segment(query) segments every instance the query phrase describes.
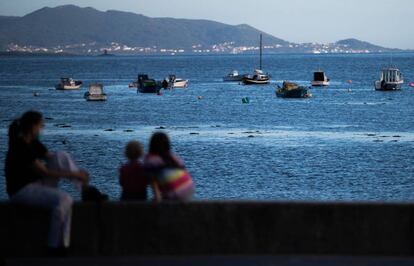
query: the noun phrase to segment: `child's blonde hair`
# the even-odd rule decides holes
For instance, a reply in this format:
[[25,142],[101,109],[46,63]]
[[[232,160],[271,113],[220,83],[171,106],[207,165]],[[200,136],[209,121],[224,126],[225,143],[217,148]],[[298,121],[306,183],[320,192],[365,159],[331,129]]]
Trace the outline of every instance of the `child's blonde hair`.
[[126,145],[125,152],[125,156],[130,160],[136,160],[143,156],[144,152],[144,150],[143,146],[140,142],[133,140],[135,141],[131,141]]

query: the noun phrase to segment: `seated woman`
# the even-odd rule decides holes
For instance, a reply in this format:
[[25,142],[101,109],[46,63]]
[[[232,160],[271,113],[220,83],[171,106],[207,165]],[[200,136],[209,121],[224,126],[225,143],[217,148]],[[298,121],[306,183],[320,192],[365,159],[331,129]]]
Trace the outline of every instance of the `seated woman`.
[[167,135],[161,132],[154,133],[150,141],[150,148],[144,162],[145,168],[150,179],[156,201],[166,200],[181,201],[187,201],[191,199],[194,193],[194,186],[192,178],[186,169],[183,162],[179,158],[172,154],[171,149],[170,141]]
[[24,114],[20,119],[16,120],[10,125],[9,132],[9,145],[5,165],[5,172],[7,192],[12,202],[47,209],[51,211],[51,221],[48,239],[48,245],[51,252],[60,252],[65,250],[69,246],[70,236],[71,212],[73,199],[65,192],[61,191],[54,187],[48,185],[43,181],[46,179],[59,179],[61,176],[71,180],[77,180],[81,182],[87,182],[88,178],[88,173],[84,171],[75,171],[77,172],[51,170],[46,167],[44,162],[48,157],[48,149],[39,141],[39,136],[44,127],[44,120],[42,114],[38,112],[30,111]]
[[125,151],[125,155],[129,161],[127,163],[121,166],[119,179],[122,190],[121,200],[126,201],[130,201],[134,200],[139,201],[143,201],[147,200],[147,196],[148,178],[146,177],[142,163],[139,161],[144,154],[144,152],[142,144],[136,141],[132,141],[127,144]]

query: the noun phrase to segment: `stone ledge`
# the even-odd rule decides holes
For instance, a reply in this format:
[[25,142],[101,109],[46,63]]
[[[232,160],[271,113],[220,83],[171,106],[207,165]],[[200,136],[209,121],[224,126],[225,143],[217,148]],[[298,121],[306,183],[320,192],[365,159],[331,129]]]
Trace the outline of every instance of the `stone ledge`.
[[[161,204],[145,203],[128,203],[110,202],[102,204],[78,203],[74,205],[72,229],[72,256],[154,256],[235,255],[312,255],[347,256],[414,256],[414,204],[349,203],[285,202],[221,202],[165,203]],[[46,243],[49,220],[47,212],[30,208],[12,205],[5,202],[0,205],[0,253],[5,257],[20,257],[43,256]]]

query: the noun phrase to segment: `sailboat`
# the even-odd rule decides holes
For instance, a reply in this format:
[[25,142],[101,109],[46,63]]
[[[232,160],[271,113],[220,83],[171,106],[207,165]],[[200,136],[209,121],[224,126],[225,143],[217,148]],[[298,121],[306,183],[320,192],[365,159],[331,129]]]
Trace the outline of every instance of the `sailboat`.
[[264,73],[262,69],[262,57],[263,49],[262,38],[262,34],[260,34],[260,68],[255,70],[254,74],[244,76],[242,82],[246,85],[260,85],[269,84],[270,82],[270,77],[269,75]]

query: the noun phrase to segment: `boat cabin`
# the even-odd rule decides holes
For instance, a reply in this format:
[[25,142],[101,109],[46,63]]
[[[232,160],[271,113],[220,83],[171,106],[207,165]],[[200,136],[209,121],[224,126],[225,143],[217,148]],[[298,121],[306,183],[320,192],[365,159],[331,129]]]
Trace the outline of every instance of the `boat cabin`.
[[320,81],[321,82],[326,81],[328,80],[324,72],[320,71],[316,72],[314,72],[314,79],[312,80],[316,81]]
[[168,79],[169,79],[170,82],[174,82],[178,79],[177,78],[175,74],[170,74]]
[[256,69],[254,75],[253,74],[253,79],[258,80],[268,79],[269,78],[267,74],[264,74],[264,72],[262,70]]
[[91,86],[90,84],[89,90],[89,94],[92,95],[103,95],[104,93],[103,89],[103,85],[101,84],[92,84]]
[[233,71],[233,72],[228,75],[229,76],[235,77],[239,76],[239,72],[236,70]]
[[84,98],[88,101],[106,101],[107,99],[107,95],[104,93],[103,86],[102,84],[91,84],[89,87],[88,91],[85,93]]
[[403,77],[399,69],[393,68],[386,68],[388,69],[383,69],[381,73],[380,80],[385,82],[388,83],[398,83],[402,81],[403,79]]
[[61,84],[64,85],[65,85],[73,86],[78,85],[82,83],[80,82],[75,81],[73,78],[69,78],[65,77],[60,79],[61,80]]
[[60,79],[62,84],[69,84],[72,82],[70,81],[74,81],[70,78],[62,78]]
[[141,82],[149,80],[149,76],[146,74],[139,74],[138,77],[138,82]]

